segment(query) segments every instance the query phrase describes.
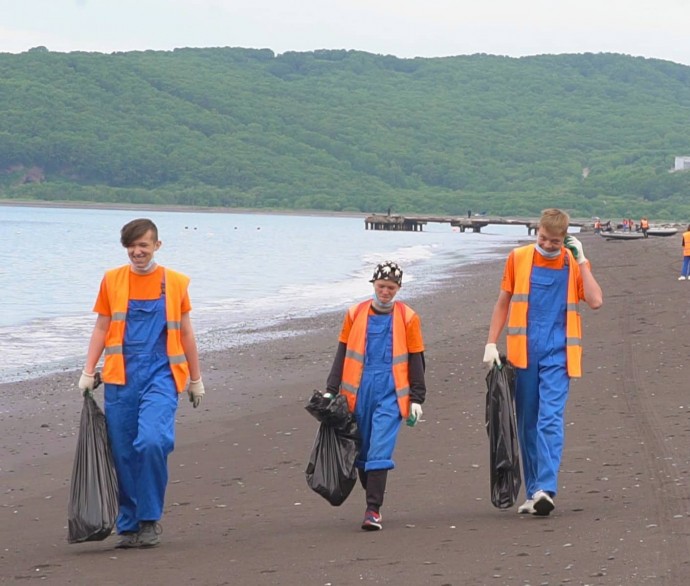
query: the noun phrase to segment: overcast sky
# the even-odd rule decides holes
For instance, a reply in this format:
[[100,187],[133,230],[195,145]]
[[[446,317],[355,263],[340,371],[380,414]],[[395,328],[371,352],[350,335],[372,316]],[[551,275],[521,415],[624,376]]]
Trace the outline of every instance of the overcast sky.
[[484,53],[513,56],[593,52],[613,52],[668,60],[690,65],[690,0],[443,0],[0,0],[0,52],[22,52],[38,45],[53,51],[94,51],[169,50],[180,47],[231,47],[269,48],[277,53],[323,49],[353,49],[402,57],[430,57]]

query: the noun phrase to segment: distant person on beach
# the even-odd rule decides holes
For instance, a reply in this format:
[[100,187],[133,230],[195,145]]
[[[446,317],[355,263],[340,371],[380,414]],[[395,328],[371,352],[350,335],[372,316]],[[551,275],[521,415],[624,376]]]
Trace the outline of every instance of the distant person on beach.
[[527,499],[518,509],[518,513],[546,516],[554,509],[554,500],[558,487],[558,476],[564,440],[564,413],[569,392],[570,378],[581,377],[581,323],[579,303],[582,299],[594,310],[603,304],[602,290],[594,277],[579,240],[568,234],[569,216],[559,209],[543,210],[538,226],[536,243],[516,248],[509,254],[505,267],[499,295],[493,311],[483,361],[489,365],[500,364],[497,341],[507,321],[507,358],[517,369],[515,403],[525,489]]
[[681,271],[681,275],[679,276],[678,280],[686,280],[690,278],[690,225],[688,225],[687,230],[683,233],[682,237],[683,257],[683,262]]
[[119,512],[116,529],[120,536],[118,548],[151,547],[158,545],[165,492],[168,480],[167,458],[174,448],[174,426],[179,394],[187,388],[190,400],[196,409],[204,395],[196,341],[190,318],[191,306],[187,290],[189,277],[156,264],[154,256],[161,246],[156,225],[150,219],[135,219],[121,228],[121,245],[126,248],[130,263],[105,272],[94,308],[98,315],[89,344],[85,366],[77,385],[82,393],[93,391],[97,363],[105,350],[105,359],[101,375],[105,384],[104,407],[109,437],[119,484]]
[[648,238],[648,235],[649,223],[646,217],[642,217],[639,225],[642,232],[644,236],[644,238]]
[[403,271],[395,262],[387,261],[377,265],[371,280],[374,291],[373,298],[351,306],[344,317],[337,350],[327,382],[327,397],[341,392],[346,396],[349,408],[355,415],[361,437],[360,453],[356,463],[360,481],[366,493],[366,509],[361,528],[369,531],[382,529],[382,517],[380,512],[384,499],[388,471],[394,468],[393,453],[402,421],[406,420],[409,426],[416,426],[422,416],[422,405],[426,396],[424,349],[420,317],[411,307],[394,299],[402,284]]

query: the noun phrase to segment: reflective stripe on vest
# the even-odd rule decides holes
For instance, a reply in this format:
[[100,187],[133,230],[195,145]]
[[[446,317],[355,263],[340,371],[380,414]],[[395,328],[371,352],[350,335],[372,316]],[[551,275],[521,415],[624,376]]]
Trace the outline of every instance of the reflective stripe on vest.
[[[528,360],[527,343],[527,324],[530,282],[535,245],[532,244],[515,249],[513,254],[515,279],[514,290],[510,305],[507,329],[507,358],[517,367],[526,369]],[[570,250],[563,248],[563,254],[567,255],[566,262],[568,273],[566,316],[566,350],[568,375],[573,378],[581,377],[582,334],[577,281],[579,270]]]
[[[105,359],[102,374],[103,382],[121,385],[126,384],[126,373],[123,352],[123,346],[129,296],[129,283],[130,265],[125,265],[106,272],[105,277],[107,295],[111,310],[111,320],[105,341]],[[185,389],[189,376],[189,369],[181,341],[181,306],[190,280],[186,275],[165,268],[165,288],[167,335],[167,353],[177,391],[181,392]]]
[[[350,411],[354,412],[359,388],[363,372],[366,343],[366,335],[369,312],[373,301],[369,300],[349,307],[348,311],[352,324],[348,338],[341,385],[341,391],[346,397]],[[406,327],[416,314],[410,307],[401,302],[396,302],[393,311],[393,349],[392,370],[399,410],[403,418],[409,417],[410,389],[409,384],[408,353]]]

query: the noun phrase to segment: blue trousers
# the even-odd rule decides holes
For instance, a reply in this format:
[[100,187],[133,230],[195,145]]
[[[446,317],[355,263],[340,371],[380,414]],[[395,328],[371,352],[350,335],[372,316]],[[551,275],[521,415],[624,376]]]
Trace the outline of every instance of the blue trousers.
[[683,262],[682,266],[681,275],[686,277],[690,276],[690,256],[684,256],[683,258]]
[[158,521],[162,516],[165,492],[168,480],[167,458],[174,448],[174,427],[178,396],[165,348],[167,332],[165,324],[164,297],[154,301],[130,301],[125,332],[124,354],[126,373],[126,385],[106,384],[104,405],[108,432],[119,484],[119,512],[117,522],[117,533],[138,531],[141,521]]
[[564,441],[564,413],[568,395],[570,379],[565,368],[561,365],[539,364],[535,361],[525,369],[517,369],[516,396],[516,413],[526,495],[529,499],[538,490],[543,490],[555,495],[558,488],[558,473],[560,466]]
[[516,414],[525,488],[528,499],[538,490],[543,490],[555,496],[558,488],[558,477],[564,442],[564,414],[569,391],[570,378],[567,372],[565,324],[568,270],[567,266],[561,270],[533,267],[530,282],[527,340],[528,346],[528,368],[517,369],[516,388]]

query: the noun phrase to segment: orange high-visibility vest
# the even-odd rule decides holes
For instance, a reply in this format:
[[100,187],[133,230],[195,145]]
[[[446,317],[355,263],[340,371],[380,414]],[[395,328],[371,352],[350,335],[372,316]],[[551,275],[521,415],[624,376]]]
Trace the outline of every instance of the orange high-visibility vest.
[[[130,265],[125,265],[106,272],[105,277],[106,288],[111,312],[111,320],[105,341],[105,357],[102,378],[105,383],[122,385],[126,383],[126,373],[123,352],[123,347],[129,296],[129,283]],[[181,273],[165,268],[165,290],[167,333],[167,353],[177,391],[181,392],[185,389],[189,375],[188,365],[181,341],[181,305],[190,279]]]
[[683,250],[684,256],[690,256],[690,231],[688,231],[683,233]]
[[649,227],[649,223],[647,220],[643,219],[640,222],[640,227],[643,229],[648,229]]
[[[346,397],[350,411],[354,412],[359,388],[363,372],[366,343],[366,335],[369,311],[373,301],[369,300],[352,306],[348,310],[352,324],[348,339],[341,383],[341,391]],[[408,350],[406,328],[415,314],[414,310],[402,302],[395,302],[393,313],[393,325],[392,329],[393,343],[392,370],[398,404],[401,416],[405,419],[409,417],[410,391],[408,363]]]
[[[527,343],[527,325],[530,281],[535,245],[531,244],[514,249],[514,263],[515,283],[510,305],[507,330],[507,359],[519,368],[526,368],[528,360]],[[577,280],[579,269],[570,250],[564,248],[562,254],[566,254],[566,266],[569,272],[567,291],[566,322],[566,344],[567,370],[570,377],[577,378],[581,376],[582,337]]]

